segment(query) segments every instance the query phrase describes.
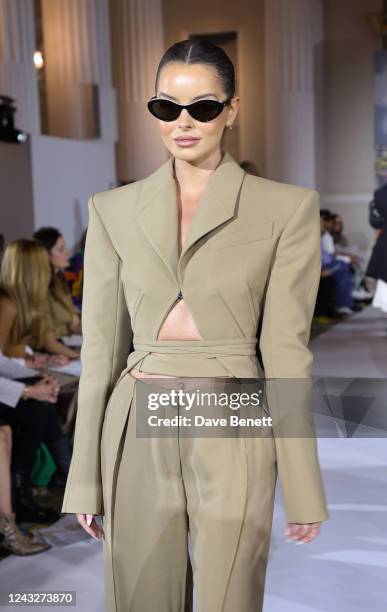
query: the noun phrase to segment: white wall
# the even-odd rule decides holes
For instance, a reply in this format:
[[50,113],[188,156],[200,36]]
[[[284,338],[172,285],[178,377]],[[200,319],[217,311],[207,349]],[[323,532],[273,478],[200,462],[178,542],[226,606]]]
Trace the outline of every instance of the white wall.
[[32,167],[34,211],[34,230],[43,225],[52,225],[56,227],[62,232],[67,243],[70,248],[78,241],[87,222],[87,200],[93,193],[106,190],[115,185],[115,174],[113,145],[109,146],[105,143],[94,141],[77,141],[45,136],[32,136]]

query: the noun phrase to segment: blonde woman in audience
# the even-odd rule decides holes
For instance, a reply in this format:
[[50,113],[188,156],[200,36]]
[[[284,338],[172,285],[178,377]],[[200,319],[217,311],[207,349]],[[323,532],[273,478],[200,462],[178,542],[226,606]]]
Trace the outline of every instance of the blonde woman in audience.
[[[59,342],[56,338],[53,330],[47,302],[48,288],[51,276],[49,259],[45,248],[36,241],[22,239],[11,242],[5,250],[1,265],[0,290],[0,348],[7,357],[23,357],[31,367],[42,367],[46,365],[66,365],[70,359],[79,357],[79,353]],[[30,357],[31,349],[40,350],[52,354],[47,356],[38,355]]]
[[81,333],[81,319],[80,312],[73,303],[70,290],[64,276],[64,271],[69,265],[69,260],[70,254],[67,248],[63,237],[57,229],[52,227],[42,227],[34,233],[34,239],[40,242],[47,250],[50,260],[52,273],[49,288],[49,301],[50,311],[53,323],[55,336],[58,338],[62,336]]

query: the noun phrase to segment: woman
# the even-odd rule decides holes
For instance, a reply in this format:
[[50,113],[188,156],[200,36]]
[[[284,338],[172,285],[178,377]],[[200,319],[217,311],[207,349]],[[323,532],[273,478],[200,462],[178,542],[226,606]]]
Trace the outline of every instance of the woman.
[[[29,381],[28,386],[22,382],[1,376],[3,370],[7,371],[7,364],[9,360],[0,353],[0,533],[5,537],[0,545],[15,555],[29,555],[49,550],[50,546],[33,541],[29,536],[22,534],[15,521],[25,520],[36,522],[43,522],[56,519],[54,514],[39,508],[29,491],[31,488],[30,473],[37,449],[42,441],[46,442],[56,461],[61,472],[67,474],[71,456],[71,452],[67,438],[61,431],[58,415],[51,405],[56,403],[59,386],[55,379],[50,377]],[[11,483],[15,485],[13,500]],[[14,503],[15,511],[11,511]],[[14,477],[11,481],[11,472]]]
[[[59,384],[52,376],[37,377],[29,378],[27,384],[17,381],[7,381],[8,391],[5,395],[6,402],[0,402],[0,417],[1,421],[12,427],[15,441],[12,460],[12,469],[14,489],[14,503],[17,520],[37,522],[54,521],[58,518],[58,513],[41,508],[34,498],[32,488],[31,471],[38,449],[42,443],[46,445],[56,465],[58,477],[66,479],[69,469],[71,458],[71,449],[68,437],[62,430],[56,406],[58,398]],[[15,391],[9,391],[10,385],[19,386],[19,398],[10,402],[8,398],[15,396]],[[6,379],[1,379],[2,396]]]
[[[157,71],[156,96],[149,101],[149,109],[157,118],[162,140],[172,157],[148,178],[90,198],[85,257],[82,366],[73,456],[61,511],[76,513],[80,524],[95,538],[103,538],[108,608],[112,612],[168,611],[188,609],[191,604],[192,571],[187,550],[187,530],[191,536],[197,609],[206,612],[261,610],[274,500],[277,460],[288,519],[288,537],[305,543],[317,536],[320,522],[328,518],[314,440],[231,437],[178,437],[174,441],[153,435],[136,438],[136,426],[148,412],[142,392],[153,388],[157,378],[161,387],[196,388],[199,379],[205,388],[222,388],[231,380],[264,378],[256,353],[256,334],[264,290],[267,285],[260,344],[266,378],[309,378],[312,357],[307,345],[321,268],[318,193],[301,187],[285,185],[246,174],[223,148],[223,130],[231,128],[239,108],[233,65],[222,49],[209,43],[189,40],[176,43],[164,54]],[[91,515],[103,515],[103,526],[98,525]],[[134,351],[128,356],[132,335]]]
[[48,286],[51,274],[49,260],[45,248],[34,240],[21,239],[11,242],[5,250],[1,265],[0,302],[0,348],[5,356],[25,358],[31,367],[36,367],[35,360],[30,358],[31,348],[38,351],[42,350],[53,355],[44,357],[37,356],[40,367],[50,364],[55,365],[64,365],[72,358],[78,358],[78,353],[57,340],[53,331],[47,306]]
[[384,219],[383,225],[377,236],[365,274],[368,277],[376,279],[376,288],[372,302],[372,306],[381,309],[382,313],[387,313],[387,223],[387,183],[373,192],[375,205],[382,219]]
[[64,271],[69,265],[69,254],[63,237],[57,229],[52,227],[42,227],[34,233],[34,239],[38,241],[46,248],[49,255],[52,272],[49,289],[49,305],[56,338],[66,335],[76,334],[81,332],[81,318],[78,309],[74,306],[69,289],[64,276]]

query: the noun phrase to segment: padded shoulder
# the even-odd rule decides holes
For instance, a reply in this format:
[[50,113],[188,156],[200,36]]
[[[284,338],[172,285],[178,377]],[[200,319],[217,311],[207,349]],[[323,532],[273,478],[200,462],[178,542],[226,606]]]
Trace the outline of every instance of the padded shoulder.
[[248,174],[246,174],[243,184],[243,193],[249,200],[268,208],[275,217],[282,218],[285,222],[295,212],[300,204],[309,197],[315,202],[319,200],[319,195],[317,191],[306,187],[288,183],[284,183]]

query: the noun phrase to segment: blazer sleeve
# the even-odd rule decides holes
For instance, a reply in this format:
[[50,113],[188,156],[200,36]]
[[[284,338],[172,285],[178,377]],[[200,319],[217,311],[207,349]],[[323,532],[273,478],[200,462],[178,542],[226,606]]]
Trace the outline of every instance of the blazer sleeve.
[[314,358],[308,347],[311,326],[319,284],[321,271],[319,194],[313,189],[301,202],[286,224],[280,236],[266,291],[261,331],[259,344],[266,378],[306,378],[310,376]]
[[89,221],[85,246],[82,330],[83,338],[80,356],[82,366],[78,392],[78,404],[74,438],[73,454],[63,499],[62,512],[77,513],[104,514],[101,476],[101,463],[100,446],[105,409],[112,391],[120,374],[125,367],[132,337],[130,317],[126,304],[120,275],[121,261],[110,239],[95,205],[95,196],[90,198],[88,203]]
[[320,279],[321,267],[319,196],[316,190],[310,190],[291,215],[280,236],[266,291],[261,332],[259,343],[266,380],[266,397],[270,413],[273,417],[273,431],[276,447],[278,473],[288,522],[303,523],[318,522],[328,519],[328,514],[318,458],[313,415],[313,388],[311,374],[313,355],[308,347],[311,326]]

